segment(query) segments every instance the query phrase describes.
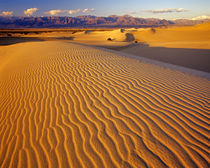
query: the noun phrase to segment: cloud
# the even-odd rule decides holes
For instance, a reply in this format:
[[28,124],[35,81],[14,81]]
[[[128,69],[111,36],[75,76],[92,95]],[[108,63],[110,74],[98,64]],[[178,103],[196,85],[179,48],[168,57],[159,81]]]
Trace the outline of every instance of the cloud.
[[146,10],[146,12],[149,12],[154,14],[165,13],[179,12],[183,12],[188,11],[183,8],[177,8],[179,9],[173,8],[167,8],[165,9],[160,9],[150,10]]
[[13,15],[13,11],[2,11],[2,13],[0,13],[0,16],[12,16]]
[[30,8],[24,11],[25,16],[26,15],[29,16],[34,14],[38,9],[39,8]]
[[130,11],[129,15],[130,14],[136,14],[138,13],[134,11]]
[[210,15],[201,15],[203,16],[198,16],[191,19],[193,20],[199,20],[206,19],[210,19]]
[[81,10],[82,9],[70,10],[62,10],[59,9],[55,10],[51,10],[47,12],[44,13],[48,15],[53,15],[66,14],[71,14],[69,15],[80,12]]
[[81,10],[82,9],[78,9],[74,10],[69,10],[68,12],[70,15],[76,13],[80,12]]
[[90,9],[86,8],[87,9],[83,9],[82,11],[83,13],[92,12],[96,10],[93,8]]
[[63,14],[68,12],[68,10],[62,10],[58,9],[56,10],[51,10],[47,12],[45,12],[45,14],[50,15],[54,15]]
[[86,8],[82,10],[81,9],[71,10],[61,10],[59,9],[55,10],[51,10],[47,12],[44,13],[48,15],[52,15],[67,14],[72,15],[73,14],[81,12],[85,13],[89,12],[93,12],[95,10],[93,8],[91,9]]

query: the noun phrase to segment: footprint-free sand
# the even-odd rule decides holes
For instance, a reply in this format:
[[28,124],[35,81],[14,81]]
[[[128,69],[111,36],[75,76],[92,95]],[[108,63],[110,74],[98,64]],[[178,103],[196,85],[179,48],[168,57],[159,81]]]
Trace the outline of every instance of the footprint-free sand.
[[209,139],[210,83],[208,79],[179,71],[145,62],[138,59],[126,57],[116,53],[90,47],[64,42],[29,42],[0,47],[0,167],[4,168],[11,167],[54,167],[91,168],[134,167],[138,168],[145,167],[163,168],[168,167],[204,168],[209,166]]

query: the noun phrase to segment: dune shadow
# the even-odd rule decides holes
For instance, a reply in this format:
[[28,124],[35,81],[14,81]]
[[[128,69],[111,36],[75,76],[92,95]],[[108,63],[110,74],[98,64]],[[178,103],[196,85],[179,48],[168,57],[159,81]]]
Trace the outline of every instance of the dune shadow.
[[93,32],[93,30],[88,30],[84,31],[84,34],[89,34]]
[[61,40],[74,40],[76,38],[74,37],[58,37],[54,39]]
[[39,41],[37,42],[41,41],[44,41],[44,39],[37,38],[31,37],[0,37],[0,46],[3,46],[15,44],[25,42]]
[[209,64],[210,60],[210,49],[196,49],[176,48],[155,47],[150,47],[148,44],[144,43],[139,43],[135,44],[121,47],[109,48],[111,49],[135,55],[135,56],[139,56],[148,58],[168,63],[198,70],[208,72],[210,72],[210,68]]
[[0,46],[4,46],[9,45],[20,43],[27,42],[34,42],[49,41],[53,41],[66,40],[70,40],[70,41],[74,40],[74,37],[0,37]]

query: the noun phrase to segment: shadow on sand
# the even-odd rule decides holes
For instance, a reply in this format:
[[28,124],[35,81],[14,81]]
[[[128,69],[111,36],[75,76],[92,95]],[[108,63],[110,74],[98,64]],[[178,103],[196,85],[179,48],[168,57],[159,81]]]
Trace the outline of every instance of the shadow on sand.
[[[112,47],[104,46],[104,48],[106,48],[131,54],[156,60],[168,63],[198,70],[206,72],[210,72],[210,50],[208,49],[194,49],[176,48],[154,47],[150,47],[148,44],[144,43],[133,43],[131,44],[126,46],[116,47]],[[34,37],[0,37],[0,46],[12,45],[13,44],[25,42],[36,41],[48,41],[67,40],[69,41],[74,40],[74,37],[46,37],[42,38]]]
[[45,41],[49,41],[64,40],[74,40],[74,37],[40,37],[42,38],[38,37],[0,37],[0,46],[3,46],[15,44],[25,42],[32,42],[37,41],[35,42]]
[[3,46],[15,44],[25,42],[40,41],[44,41],[43,39],[31,37],[0,37],[0,46]]
[[110,49],[127,53],[156,60],[186,67],[202,71],[209,72],[210,72],[210,50],[208,49],[196,49],[176,48],[155,47],[151,47],[147,44],[143,43],[137,43],[139,44],[134,44],[132,45],[114,48],[110,48]]

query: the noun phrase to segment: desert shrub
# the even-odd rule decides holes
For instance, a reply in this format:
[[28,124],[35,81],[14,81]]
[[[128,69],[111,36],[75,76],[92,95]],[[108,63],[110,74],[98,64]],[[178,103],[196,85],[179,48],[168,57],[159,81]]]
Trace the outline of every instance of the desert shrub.
[[13,35],[8,33],[7,36],[10,37]]
[[138,41],[135,41],[135,43],[138,43]]
[[131,33],[127,33],[125,34],[126,38],[125,41],[128,42],[134,41],[135,39],[134,35]]
[[88,34],[94,31],[90,30],[87,30],[84,32],[84,34]]
[[112,39],[110,38],[108,38],[107,41],[112,41]]
[[151,28],[151,32],[154,33],[156,33],[156,29],[155,28]]

